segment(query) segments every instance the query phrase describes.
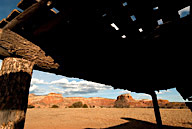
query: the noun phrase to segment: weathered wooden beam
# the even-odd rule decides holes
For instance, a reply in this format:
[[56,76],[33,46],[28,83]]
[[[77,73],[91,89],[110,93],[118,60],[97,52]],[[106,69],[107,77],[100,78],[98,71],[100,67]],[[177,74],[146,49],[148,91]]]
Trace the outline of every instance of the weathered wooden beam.
[[48,9],[52,8],[52,2],[49,0],[41,0],[41,1],[34,4],[25,10],[19,15],[16,17],[4,27],[4,29],[8,29],[13,30],[14,28],[19,26],[28,20],[33,16],[37,14],[43,9],[47,8]]
[[0,73],[0,128],[3,129],[23,129],[24,127],[25,117],[27,109],[28,99],[29,90],[33,67],[35,63],[24,59],[8,57],[9,58],[4,59],[2,65],[2,67]]
[[2,28],[9,22],[5,19],[2,19],[0,22],[0,28]]
[[21,57],[24,59],[34,62],[36,66],[45,69],[56,69],[60,66],[58,64],[54,62],[54,61],[50,56],[46,56],[46,54],[41,48],[29,41],[24,38],[16,33],[13,32],[9,30],[6,30],[0,29],[0,56],[2,57],[6,57],[10,56],[15,57]]
[[37,3],[37,0],[21,0],[17,5],[17,7],[23,10],[24,10],[31,6],[32,4]]
[[6,20],[9,21],[9,22],[21,13],[19,10],[15,9],[7,16]]
[[41,34],[42,33],[48,32],[52,30],[54,28],[60,24],[61,24],[61,22],[65,20],[71,13],[72,15],[72,10],[70,9],[66,9],[64,13],[64,11],[62,11],[55,15],[53,19],[50,20],[45,22],[44,24],[40,26],[36,29],[35,29],[33,33],[35,37],[36,36],[37,36]]

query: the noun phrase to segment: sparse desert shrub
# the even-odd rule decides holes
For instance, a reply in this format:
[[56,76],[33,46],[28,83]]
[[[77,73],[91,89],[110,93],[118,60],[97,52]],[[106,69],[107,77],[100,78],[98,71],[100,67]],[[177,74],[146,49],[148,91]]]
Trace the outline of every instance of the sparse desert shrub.
[[161,108],[169,108],[167,109],[172,108],[173,108],[173,104],[169,103],[167,103],[167,104],[159,106]]
[[28,108],[34,108],[36,107],[32,105],[28,105],[27,109]]
[[164,105],[161,105],[160,108],[174,109],[185,109],[188,107],[184,104],[186,103],[180,102],[171,102]]
[[90,108],[95,108],[95,105],[90,105]]
[[78,102],[76,102],[72,104],[72,108],[82,108],[83,107],[83,103],[80,101]]
[[130,105],[114,105],[114,108],[130,108]]
[[89,105],[85,104],[84,103],[83,108],[88,108],[88,106]]
[[59,106],[57,105],[52,105],[51,109],[52,108],[59,108]]
[[84,104],[80,101],[78,102],[73,103],[70,107],[69,105],[69,108],[88,108],[88,105],[86,104]]

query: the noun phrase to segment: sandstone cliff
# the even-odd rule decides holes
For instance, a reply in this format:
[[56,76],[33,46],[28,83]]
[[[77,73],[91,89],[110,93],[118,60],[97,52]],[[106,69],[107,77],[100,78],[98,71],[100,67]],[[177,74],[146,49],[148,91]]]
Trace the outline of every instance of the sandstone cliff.
[[[117,99],[111,99],[96,97],[87,98],[81,97],[63,97],[61,94],[51,93],[50,94],[42,96],[38,96],[34,94],[30,94],[29,97],[28,101],[28,105],[30,105],[41,108],[48,108],[54,106],[52,105],[56,105],[60,107],[61,108],[69,107],[70,106],[76,102],[81,102],[89,107],[115,107],[122,108],[126,107],[137,108],[148,108],[153,107],[153,105],[152,100],[142,99],[144,100],[137,100],[132,97],[131,94],[124,94],[117,97]],[[158,99],[159,107],[164,108],[186,108],[185,104],[183,103],[177,103],[169,102],[168,100],[164,100],[160,99],[159,101]]]
[[46,108],[47,107],[51,107],[53,105],[58,105],[60,107],[68,107],[72,105],[73,103],[81,101],[83,104],[87,104],[89,108],[90,107],[113,107],[116,100],[115,99],[111,99],[96,97],[87,98],[81,97],[64,97],[60,94],[52,93],[49,94],[44,96],[37,96],[33,94],[30,94],[29,97],[28,101],[28,105],[32,105],[36,107]]
[[[131,95],[129,94],[125,94],[118,96],[116,101],[115,102],[114,107],[120,107],[118,108],[127,107],[134,107],[132,108],[137,107],[137,108],[139,107],[146,108],[153,107],[153,105],[152,100],[147,100],[145,99],[141,100],[137,100],[133,99]],[[169,101],[167,100],[160,100],[162,99],[158,100],[159,106],[162,107],[169,103]]]

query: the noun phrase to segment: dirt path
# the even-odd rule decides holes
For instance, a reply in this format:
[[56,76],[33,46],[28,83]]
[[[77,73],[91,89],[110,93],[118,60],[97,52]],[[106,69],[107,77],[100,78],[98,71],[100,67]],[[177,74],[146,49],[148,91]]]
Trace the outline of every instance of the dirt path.
[[[28,109],[26,121],[25,125],[25,129],[74,129],[103,128],[107,128],[111,127],[113,129],[125,129],[123,128],[132,129],[134,128],[139,129],[156,129],[155,120],[153,109],[137,108],[129,108],[125,109],[117,108],[102,108],[82,109],[64,108],[52,109],[48,108],[50,109]],[[173,127],[184,127],[182,128],[177,128],[179,129],[192,128],[192,113],[190,110],[186,109],[161,109],[161,113],[163,122],[164,125],[168,125],[164,128],[169,129]]]

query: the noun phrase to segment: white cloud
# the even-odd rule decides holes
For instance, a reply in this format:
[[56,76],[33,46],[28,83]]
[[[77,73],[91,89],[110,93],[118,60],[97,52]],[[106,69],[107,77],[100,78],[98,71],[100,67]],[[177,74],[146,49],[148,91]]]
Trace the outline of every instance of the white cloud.
[[54,81],[53,81],[49,84],[59,84],[60,85],[69,83],[69,82],[66,78],[62,78],[62,79]]
[[28,90],[31,92],[36,91],[34,90],[38,89],[38,86],[36,85],[31,85],[30,89]]
[[138,93],[136,94],[135,95],[135,99],[139,99],[137,100],[144,99],[151,99],[151,95],[142,93]]
[[36,78],[32,78],[31,80],[31,84],[48,84],[48,82],[46,82],[43,80],[38,79]]
[[39,93],[44,93],[45,91],[46,90],[38,87],[40,86],[35,85],[31,85],[29,91],[31,93],[36,93],[34,94]]
[[159,91],[155,91],[157,95],[168,93],[172,92],[169,90],[160,90],[162,91],[157,92]]
[[[53,85],[49,87],[53,92],[62,93],[67,95],[72,94],[81,94],[96,93],[101,90],[112,89],[114,88],[111,86],[102,84],[89,81],[84,80],[78,81],[72,80],[74,81],[70,81],[65,78],[63,78],[59,80],[56,80],[49,83]],[[58,87],[53,87],[56,86]]]
[[[113,89],[113,87],[111,86],[98,83],[93,82],[80,79],[75,78],[73,79],[69,79],[65,77],[63,77],[63,78],[49,82],[47,82],[43,80],[36,78],[32,78],[31,82],[31,86],[30,91],[31,92],[35,93],[38,92],[40,93],[42,90],[52,92],[61,93],[67,95],[74,94],[72,95],[78,94],[82,94],[97,93],[97,92],[102,90]],[[42,87],[42,85],[46,85],[49,89],[45,88],[42,89],[38,87]]]
[[121,90],[120,89],[119,94],[126,94],[131,93],[131,91],[125,90]]
[[49,86],[49,89],[53,92],[61,94],[64,94],[66,92],[63,90],[60,89],[62,88],[58,88],[53,86]]

